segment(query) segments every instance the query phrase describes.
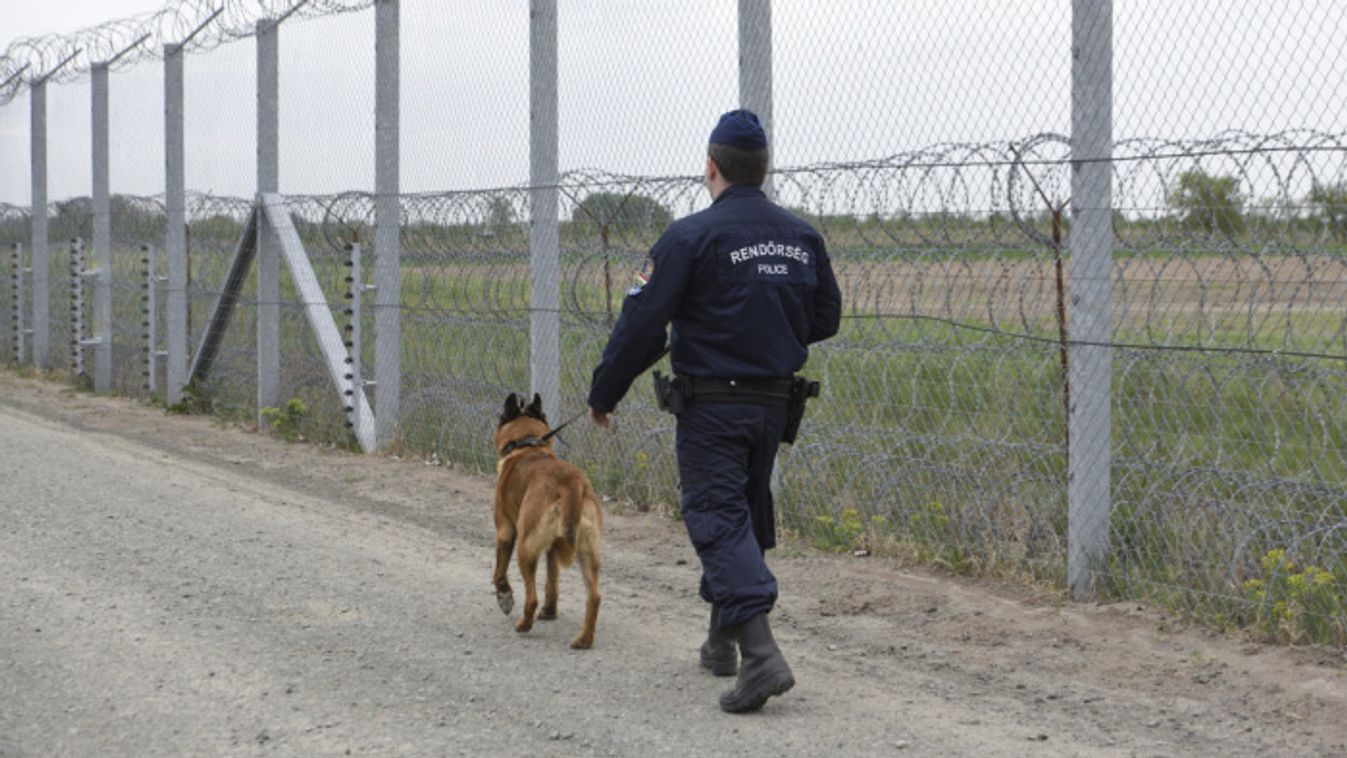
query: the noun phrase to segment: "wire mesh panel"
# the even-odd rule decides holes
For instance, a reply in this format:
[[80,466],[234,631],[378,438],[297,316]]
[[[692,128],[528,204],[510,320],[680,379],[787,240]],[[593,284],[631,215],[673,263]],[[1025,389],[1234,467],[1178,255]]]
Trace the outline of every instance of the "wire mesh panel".
[[[88,198],[91,192],[92,176],[90,161],[90,122],[91,86],[86,79],[48,86],[47,92],[47,128],[48,194],[54,204],[78,198]],[[65,241],[65,236],[59,236],[52,230],[52,242]]]
[[1340,3],[1304,1],[1276,5],[1215,0],[1196,4],[1126,3],[1117,8],[1114,177],[1118,253],[1114,270],[1115,369],[1113,390],[1115,457],[1111,556],[1106,579],[1113,594],[1144,597],[1218,624],[1253,625],[1286,640],[1343,643],[1347,638],[1343,588],[1347,581],[1347,352],[1347,240],[1338,221],[1347,183],[1347,111],[1340,90],[1347,68],[1341,45],[1347,11]]
[[488,442],[505,393],[526,390],[528,386],[528,276],[527,227],[519,224],[527,210],[523,193],[516,190],[476,193],[455,193],[404,198],[402,235],[404,324],[403,385],[401,439],[414,449],[427,445],[449,459],[486,468],[495,461]]
[[[402,169],[401,226],[402,328],[401,395],[397,438],[408,448],[432,451],[449,460],[485,469],[495,466],[489,440],[505,394],[529,390],[530,301],[528,193],[523,188],[529,177],[529,3],[465,3],[449,13],[431,3],[404,3],[401,12]],[[374,224],[373,199],[352,209],[367,224]]]
[[[113,386],[116,392],[136,396],[151,396],[150,386],[163,390],[162,358],[149,352],[162,349],[160,340],[150,341],[152,334],[163,335],[162,293],[164,272],[162,250],[166,219],[162,198],[113,195],[111,199],[112,243],[112,336]],[[148,374],[151,366],[156,366],[153,381]],[[156,288],[155,296],[150,296],[149,287]],[[149,249],[150,245],[156,248],[153,255]]]
[[[811,412],[809,434],[785,459],[787,484],[798,466],[797,488],[787,488],[787,498],[800,503],[795,524],[827,541],[855,542],[864,533],[898,535],[915,554],[971,567],[1000,561],[1037,571],[1059,571],[1064,502],[1066,389],[1063,377],[1061,235],[1054,245],[1048,208],[1033,188],[1059,185],[1056,169],[1022,162],[1057,158],[1063,146],[1054,139],[1030,139],[1027,143],[937,147],[862,168],[823,168],[782,177],[780,190],[820,209],[811,214],[827,240],[847,309],[839,336],[814,350],[805,372],[823,379],[828,394]],[[876,209],[869,213],[819,207],[837,197],[851,197],[850,208]]]
[[[112,284],[112,385],[116,392],[149,398],[151,384],[161,398],[164,391],[163,357],[149,354],[149,333],[157,336],[154,351],[163,350],[164,319],[163,312],[164,241],[166,229],[164,198],[164,100],[162,67],[148,63],[119,69],[109,75],[109,165]],[[106,57],[112,57],[140,37],[107,39]],[[156,378],[146,375],[152,363],[156,368]],[[151,298],[147,286],[157,288]],[[147,246],[155,247],[152,257]],[[153,263],[154,271],[146,271]]]
[[1039,132],[1066,133],[1069,128],[1071,7],[1067,0],[968,0],[955,4],[845,0],[819,4],[804,0],[777,0],[771,4],[773,31],[775,154],[777,167],[828,162],[852,162],[880,159],[941,144],[1019,141]]
[[[561,367],[563,408],[570,413],[585,409],[592,374],[629,290],[638,284],[637,274],[645,268],[646,253],[671,219],[705,208],[711,202],[700,179],[691,177],[625,176],[593,171],[571,171],[562,176],[561,189],[563,221],[561,227],[562,334]],[[573,433],[568,453],[585,462],[599,487],[643,503],[676,504],[676,469],[673,453],[674,418],[658,410],[648,376],[640,378],[623,402],[617,428],[605,433],[588,426]],[[659,368],[668,373],[668,360],[661,360]]]
[[[244,229],[244,224],[252,204],[250,199],[194,194],[188,197],[188,324],[189,344],[194,351],[200,345],[214,307],[225,287],[227,274]],[[210,373],[194,395],[185,398],[186,402],[199,404],[201,409],[236,418],[252,418],[256,416],[256,294],[255,277],[249,276],[233,310]]]
[[50,353],[48,367],[52,372],[69,374],[73,378],[78,378],[73,372],[76,366],[72,359],[78,336],[75,323],[85,316],[72,310],[72,297],[80,268],[72,265],[72,251],[76,244],[87,246],[92,230],[92,213],[88,196],[69,200],[55,202],[48,206],[49,257],[48,272]]
[[497,2],[469,0],[449,9],[438,3],[420,0],[400,3],[400,92],[402,120],[401,186],[404,192],[419,193],[471,190],[520,185],[527,181],[529,130],[528,69],[528,38],[529,10],[527,2]]
[[[26,343],[21,333],[31,312],[26,291],[31,282],[21,270],[28,257],[31,238],[30,207],[25,206],[30,190],[29,119],[30,103],[26,91],[15,83],[9,93],[0,89],[0,94],[12,97],[8,104],[0,108],[0,160],[5,168],[0,174],[0,268],[5,273],[0,283],[0,300],[5,304],[0,314],[0,340],[4,347],[0,359],[7,364],[17,365],[21,357],[20,346]],[[6,64],[4,78],[10,78],[22,64]]]
[[[1347,643],[1347,407],[1347,216],[1346,7],[1332,0],[1290,2],[1114,0],[1103,49],[1083,50],[1072,13],[1109,5],[1049,0],[896,3],[879,0],[724,2],[400,2],[400,98],[376,98],[373,2],[257,0],[219,4],[180,0],[161,13],[83,33],[16,41],[0,59],[0,82],[26,65],[45,71],[70,56],[49,89],[52,359],[65,367],[68,238],[89,236],[88,69],[100,52],[152,35],[117,64],[112,80],[115,386],[138,393],[140,246],[166,237],[160,84],[164,46],[185,43],[190,346],[199,344],[257,190],[256,22],[279,20],[279,183],[326,300],[361,365],[373,373],[380,339],[370,289],[381,259],[375,208],[397,199],[401,284],[391,301],[401,317],[393,444],[489,471],[496,458],[488,443],[503,397],[560,379],[555,421],[583,412],[592,370],[651,246],[669,223],[711,204],[703,179],[707,136],[718,114],[747,102],[764,111],[773,137],[771,196],[822,231],[844,295],[840,334],[814,348],[803,373],[824,383],[796,445],[781,450],[777,502],[782,524],[828,548],[885,548],[962,570],[1005,570],[1059,583],[1068,580],[1074,476],[1101,480],[1104,547],[1089,588],[1107,598],[1142,598],[1218,625],[1253,626],[1280,640]],[[622,403],[613,432],[578,423],[561,434],[563,453],[589,471],[600,491],[648,505],[677,503],[672,417],[657,410],[645,377]],[[334,390],[289,274],[280,276],[280,404],[299,401],[285,427],[328,442],[350,443],[345,397]],[[189,401],[245,419],[257,416],[258,285],[248,277],[209,378]],[[27,242],[27,87],[23,76],[0,90],[0,202],[0,243]],[[1102,153],[1081,160],[1082,54],[1105,63]],[[375,121],[400,99],[400,176],[385,163],[376,189]],[[1076,432],[1101,441],[1098,470],[1074,470],[1081,450]],[[1102,201],[1091,208],[1072,181],[1097,167]],[[1099,360],[1107,380],[1069,381],[1083,354]],[[1103,281],[1104,306],[1072,296]],[[556,96],[555,147],[547,105],[537,86]],[[1071,254],[1097,238],[1099,257]]]
[[[30,101],[26,90],[21,90],[7,103],[0,107],[0,158],[6,170],[0,172],[0,201],[16,207],[25,207],[30,199],[31,168],[30,163]],[[21,234],[22,240],[27,244],[27,234]]]
[[[77,273],[72,267],[71,248],[76,238],[87,246],[92,235],[91,170],[89,161],[90,125],[90,86],[87,80],[48,87],[46,104],[47,198],[47,260],[46,273],[48,346],[46,368],[55,373],[69,374],[75,365],[72,360],[76,334],[72,327],[77,315],[72,309],[73,280]],[[34,277],[35,288],[40,285],[40,280]]]
[[[284,191],[296,193],[312,194],[374,189],[374,47],[372,43],[372,13],[362,13],[319,17],[311,21],[287,22],[280,27],[279,53],[280,143],[280,177]],[[244,145],[251,145],[252,130],[245,132]]]
[[[279,407],[282,428],[292,418],[297,431],[323,440],[346,442],[349,438],[347,409],[354,401],[351,397],[338,393],[334,388],[316,338],[304,313],[306,304],[287,268],[281,279],[281,396],[286,404]],[[328,215],[328,198],[287,197],[291,217],[335,322],[345,322],[346,299],[349,256],[342,245],[331,244],[324,232],[323,221]],[[348,331],[342,331],[349,343]]]

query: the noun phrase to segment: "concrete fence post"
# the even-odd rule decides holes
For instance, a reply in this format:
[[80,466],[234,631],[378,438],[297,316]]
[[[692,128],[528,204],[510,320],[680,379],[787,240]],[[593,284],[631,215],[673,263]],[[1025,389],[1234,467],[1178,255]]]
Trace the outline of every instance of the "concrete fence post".
[[96,264],[96,272],[93,303],[94,370],[93,379],[95,392],[107,392],[111,390],[112,378],[112,327],[112,303],[111,299],[112,267],[109,156],[109,65],[100,63],[91,68],[92,184],[92,210],[93,214],[92,239]]
[[165,399],[171,405],[181,402],[184,386],[188,383],[187,276],[188,271],[185,166],[184,81],[184,52],[180,44],[165,47],[165,195],[166,229],[164,246],[167,268],[167,282],[164,318],[166,330]]
[[32,333],[31,352],[33,365],[42,370],[49,370],[52,366],[50,352],[50,264],[48,247],[47,182],[47,93],[45,79],[32,84],[30,92],[31,240],[30,244],[31,288],[31,327]]
[[531,271],[530,370],[531,392],[540,394],[547,413],[561,419],[559,307],[560,297],[559,224],[558,40],[557,0],[530,0],[530,267]]
[[1069,383],[1072,390],[1068,421],[1068,580],[1071,597],[1080,599],[1090,595],[1107,555],[1111,514],[1111,403],[1112,349],[1106,345],[1112,340],[1111,276],[1112,272],[1112,0],[1072,0],[1072,42],[1071,226],[1070,239]]
[[[280,250],[271,225],[260,216],[257,228],[257,417],[259,425],[265,424],[262,414],[263,408],[279,406],[280,378]],[[278,24],[270,19],[256,23],[257,62],[256,155],[257,194],[260,202],[261,195],[279,192],[278,162],[279,150],[278,75],[279,67]]]
[[[739,90],[740,107],[753,111],[759,118],[765,130],[774,157],[776,148],[773,125],[772,27],[771,14],[771,0],[738,0]],[[769,197],[774,197],[774,180],[769,174],[762,188]]]
[[400,243],[401,212],[400,197],[400,25],[398,0],[379,0],[376,4],[375,182],[374,299],[375,354],[374,381],[375,438],[377,447],[385,447],[392,441],[400,418],[401,360],[401,288]]

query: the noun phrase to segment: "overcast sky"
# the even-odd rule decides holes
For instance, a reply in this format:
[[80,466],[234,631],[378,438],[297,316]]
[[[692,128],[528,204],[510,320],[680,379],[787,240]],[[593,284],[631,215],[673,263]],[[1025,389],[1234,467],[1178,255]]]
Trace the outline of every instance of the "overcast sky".
[[4,47],[13,38],[72,31],[101,23],[110,19],[127,17],[157,10],[164,6],[164,0],[49,0],[42,2],[31,0],[0,0],[0,17],[4,23],[3,29]]
[[[1070,113],[1070,0],[774,0],[775,161],[779,167],[873,159],[944,143],[1020,140],[1041,132],[1067,133]],[[1340,0],[1191,0],[1115,0],[1115,137],[1207,138],[1232,128],[1268,133],[1297,128],[1347,133],[1347,3]],[[699,172],[707,133],[719,113],[738,105],[735,0],[559,0],[561,169],[593,168],[632,174],[689,174]],[[528,0],[404,0],[402,16],[402,178],[404,191],[485,188],[526,182],[528,146]],[[324,19],[290,21],[281,31],[281,191],[320,194],[373,186],[373,12]],[[254,186],[254,42],[245,39],[186,60],[188,187],[231,195],[250,195]],[[112,75],[113,192],[154,195],[163,191],[162,64],[154,60]],[[84,81],[49,87],[50,198],[89,194],[89,87]],[[67,30],[156,9],[163,0],[0,0],[0,47],[17,37]],[[0,108],[0,201],[24,204],[29,200],[29,106],[26,94]]]

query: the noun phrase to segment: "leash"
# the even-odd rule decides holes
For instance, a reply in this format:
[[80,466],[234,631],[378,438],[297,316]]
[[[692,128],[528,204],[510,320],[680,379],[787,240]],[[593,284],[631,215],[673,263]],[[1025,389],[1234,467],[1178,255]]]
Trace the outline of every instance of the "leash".
[[546,434],[540,437],[527,437],[511,441],[503,449],[500,456],[504,457],[519,448],[528,447],[540,447],[545,445],[552,437],[557,435],[564,428],[588,413],[587,409],[574,415],[558,426],[552,429]]
[[[521,447],[539,447],[545,445],[549,439],[556,435],[564,428],[588,413],[588,407],[568,419],[541,437],[527,437],[507,443],[501,453],[502,457]],[[655,365],[669,353],[667,345],[654,359],[639,372],[638,376],[643,374]]]
[[547,434],[539,439],[544,442],[556,435],[564,428],[587,414],[588,408],[574,415],[558,426],[549,431]]

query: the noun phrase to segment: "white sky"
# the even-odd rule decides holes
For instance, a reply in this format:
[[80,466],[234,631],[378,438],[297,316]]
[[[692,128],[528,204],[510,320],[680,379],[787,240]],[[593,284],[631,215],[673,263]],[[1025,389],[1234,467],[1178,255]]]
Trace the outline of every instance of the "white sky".
[[[1020,140],[1036,133],[1069,131],[1070,0],[774,0],[775,161],[780,166],[873,159],[942,143]],[[1340,0],[1190,0],[1115,0],[1115,137],[1206,138],[1232,128],[1268,134],[1297,127],[1347,134],[1347,3]],[[698,173],[707,134],[717,114],[738,105],[735,0],[559,0],[561,156],[562,171],[590,167],[630,174]],[[402,0],[402,182],[407,192],[522,184],[528,176],[528,0]],[[282,192],[318,193],[371,188],[373,164],[373,19],[370,11],[324,19],[290,21],[281,31]],[[254,184],[254,43],[246,39],[186,60],[188,185],[196,190],[249,196]],[[155,61],[112,75],[113,192],[162,193],[162,65]],[[56,199],[89,193],[89,97],[87,81],[49,87],[49,197]],[[78,28],[159,8],[163,0],[0,0],[0,48],[17,37]],[[0,202],[28,203],[28,99],[23,96],[0,108]]]
[[4,19],[0,34],[0,43],[7,47],[10,40],[16,37],[28,37],[51,33],[67,32],[99,24],[110,19],[123,18],[157,10],[165,5],[163,0],[47,0],[43,3],[32,0],[0,0],[0,19]]

